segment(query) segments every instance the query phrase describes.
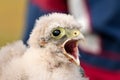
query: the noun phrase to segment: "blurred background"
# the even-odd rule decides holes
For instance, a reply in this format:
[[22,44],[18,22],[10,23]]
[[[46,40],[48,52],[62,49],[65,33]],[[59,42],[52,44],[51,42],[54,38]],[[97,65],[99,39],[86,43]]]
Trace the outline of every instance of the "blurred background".
[[23,30],[25,22],[25,17],[27,0],[11,0],[13,1],[9,0],[0,0],[0,46],[2,46],[8,43],[12,42],[16,40],[21,39],[23,32]]

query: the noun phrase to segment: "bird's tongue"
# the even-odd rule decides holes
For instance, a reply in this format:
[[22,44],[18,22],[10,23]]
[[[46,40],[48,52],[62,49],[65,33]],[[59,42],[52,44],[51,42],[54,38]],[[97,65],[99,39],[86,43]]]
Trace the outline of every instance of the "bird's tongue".
[[64,46],[66,52],[71,55],[72,55],[76,60],[78,56],[77,51],[78,49],[77,44],[77,40],[71,40],[67,42],[66,43]]

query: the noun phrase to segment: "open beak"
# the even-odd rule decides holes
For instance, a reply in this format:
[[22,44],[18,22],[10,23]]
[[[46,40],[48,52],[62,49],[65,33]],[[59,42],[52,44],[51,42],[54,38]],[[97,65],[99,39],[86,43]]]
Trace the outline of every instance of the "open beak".
[[68,61],[72,61],[70,62],[74,63],[79,66],[80,64],[79,57],[78,44],[79,40],[75,39],[68,39],[70,40],[66,40],[63,44],[62,46],[64,55],[70,60]]

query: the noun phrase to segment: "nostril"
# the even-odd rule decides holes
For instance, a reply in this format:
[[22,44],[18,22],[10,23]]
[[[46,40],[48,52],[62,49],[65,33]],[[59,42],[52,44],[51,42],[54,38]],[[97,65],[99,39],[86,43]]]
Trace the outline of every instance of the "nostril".
[[73,33],[76,35],[77,35],[77,32]]
[[78,30],[73,30],[72,33],[73,36],[76,37],[80,34],[80,31]]

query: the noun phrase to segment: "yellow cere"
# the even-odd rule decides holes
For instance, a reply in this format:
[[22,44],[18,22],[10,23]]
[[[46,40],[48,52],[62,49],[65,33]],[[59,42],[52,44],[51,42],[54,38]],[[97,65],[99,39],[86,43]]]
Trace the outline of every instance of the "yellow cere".
[[68,38],[77,37],[80,33],[80,31],[76,29],[71,29],[73,30],[66,30],[66,34]]

